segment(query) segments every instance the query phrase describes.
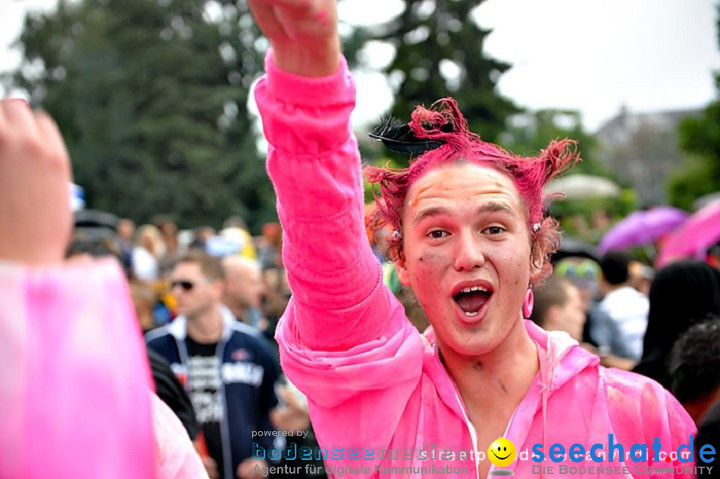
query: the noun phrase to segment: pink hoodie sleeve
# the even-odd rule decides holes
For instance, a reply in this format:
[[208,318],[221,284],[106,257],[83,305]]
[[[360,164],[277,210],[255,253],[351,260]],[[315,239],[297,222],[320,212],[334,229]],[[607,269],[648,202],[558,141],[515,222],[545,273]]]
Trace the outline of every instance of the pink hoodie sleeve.
[[[268,170],[277,192],[279,216],[284,229],[283,256],[294,296],[277,328],[283,371],[308,396],[310,413],[320,446],[328,448],[373,448],[377,450],[388,446],[397,430],[406,407],[419,397],[424,349],[420,335],[405,316],[403,307],[383,285],[381,266],[372,253],[365,234],[360,160],[355,139],[351,133],[349,118],[355,99],[355,90],[344,59],[337,73],[325,78],[303,78],[278,70],[269,55],[266,61],[267,74],[256,86],[256,97],[269,143]],[[412,430],[407,435],[417,437]]]
[[[623,437],[625,444],[646,444],[651,448],[656,438],[660,443],[662,452],[667,453],[675,451],[685,444],[691,448],[682,450],[690,453],[692,446],[690,439],[698,433],[694,422],[676,398],[656,382],[639,375],[615,369],[607,369],[605,383],[607,387],[606,392],[610,407],[610,417],[614,430],[618,436]],[[678,459],[668,462],[664,460],[655,461],[653,449],[648,449],[648,462],[642,466],[665,468],[675,468],[675,474],[657,474],[657,477],[692,477],[677,469],[684,466],[691,467],[696,463],[692,461],[684,463]]]
[[266,59],[266,75],[257,84],[255,95],[263,121],[264,133],[269,142],[268,170],[277,194],[277,209],[283,228],[283,257],[293,294],[288,316],[293,317],[289,327],[302,343],[314,349],[340,351],[379,337],[387,325],[389,314],[389,300],[383,287],[381,266],[373,254],[367,241],[364,229],[362,176],[357,142],[351,132],[350,115],[355,103],[355,88],[344,59],[336,74],[321,78],[304,78],[283,71],[275,66],[270,52]]
[[141,334],[130,300],[124,275],[116,262],[103,261],[38,268],[0,262],[0,364],[4,365],[0,370],[0,477],[73,479],[79,477],[128,478],[149,479],[155,477],[152,419],[149,394],[150,374]]

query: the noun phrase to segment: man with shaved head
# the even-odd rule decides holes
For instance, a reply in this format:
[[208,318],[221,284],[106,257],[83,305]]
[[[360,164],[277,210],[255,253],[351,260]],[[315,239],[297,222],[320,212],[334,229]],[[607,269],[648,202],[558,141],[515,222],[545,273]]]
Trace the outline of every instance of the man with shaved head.
[[261,310],[261,303],[265,288],[259,263],[253,259],[238,255],[233,255],[223,258],[223,267],[225,271],[225,290],[223,298],[223,302],[232,312],[235,317],[246,323],[257,327],[263,317]]

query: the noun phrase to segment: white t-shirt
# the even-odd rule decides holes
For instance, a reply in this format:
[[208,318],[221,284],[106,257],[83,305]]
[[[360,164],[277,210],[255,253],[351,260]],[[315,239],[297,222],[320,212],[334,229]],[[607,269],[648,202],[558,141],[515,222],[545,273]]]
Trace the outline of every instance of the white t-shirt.
[[647,297],[629,285],[608,293],[599,305],[599,309],[610,317],[613,322],[617,325],[621,335],[621,340],[628,348],[632,355],[632,359],[639,360],[642,356],[644,335],[647,328],[647,322],[649,307],[649,301]]
[[158,279],[158,260],[146,249],[142,247],[135,247],[132,252],[132,266],[135,276],[137,279],[150,282]]

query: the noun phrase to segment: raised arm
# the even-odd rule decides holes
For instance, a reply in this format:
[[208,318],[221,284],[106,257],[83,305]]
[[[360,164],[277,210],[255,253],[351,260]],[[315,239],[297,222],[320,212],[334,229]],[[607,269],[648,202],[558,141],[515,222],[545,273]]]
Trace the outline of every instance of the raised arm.
[[261,28],[271,41],[273,49],[266,61],[267,74],[256,87],[256,97],[269,143],[268,170],[278,197],[278,211],[284,230],[283,255],[293,293],[293,300],[286,315],[292,333],[304,344],[314,349],[342,350],[380,336],[388,318],[389,300],[382,286],[381,269],[366,240],[363,216],[363,196],[360,160],[355,139],[352,135],[349,118],[355,102],[355,89],[344,60],[339,53],[335,0],[251,0],[250,5]]

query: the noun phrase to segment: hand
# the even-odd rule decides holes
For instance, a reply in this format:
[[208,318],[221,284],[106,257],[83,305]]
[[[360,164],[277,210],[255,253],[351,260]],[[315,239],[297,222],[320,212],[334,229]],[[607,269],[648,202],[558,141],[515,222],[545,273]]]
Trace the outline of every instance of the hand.
[[266,461],[252,458],[247,458],[239,464],[236,471],[236,475],[238,479],[259,479],[263,477],[263,471],[268,465]]
[[0,259],[36,265],[59,263],[63,260],[72,230],[72,216],[70,204],[71,169],[68,154],[57,125],[46,113],[32,111],[24,100],[0,100],[0,233]]
[[298,399],[287,386],[282,386],[280,393],[286,406],[274,408],[270,414],[270,419],[274,427],[279,430],[286,431],[297,430],[306,431],[310,426],[310,420],[307,408],[302,405]]
[[340,46],[337,28],[337,15],[336,0],[249,0],[249,5],[260,28],[272,44],[275,63],[279,68],[298,75],[314,77],[328,76],[337,70],[339,59]]

